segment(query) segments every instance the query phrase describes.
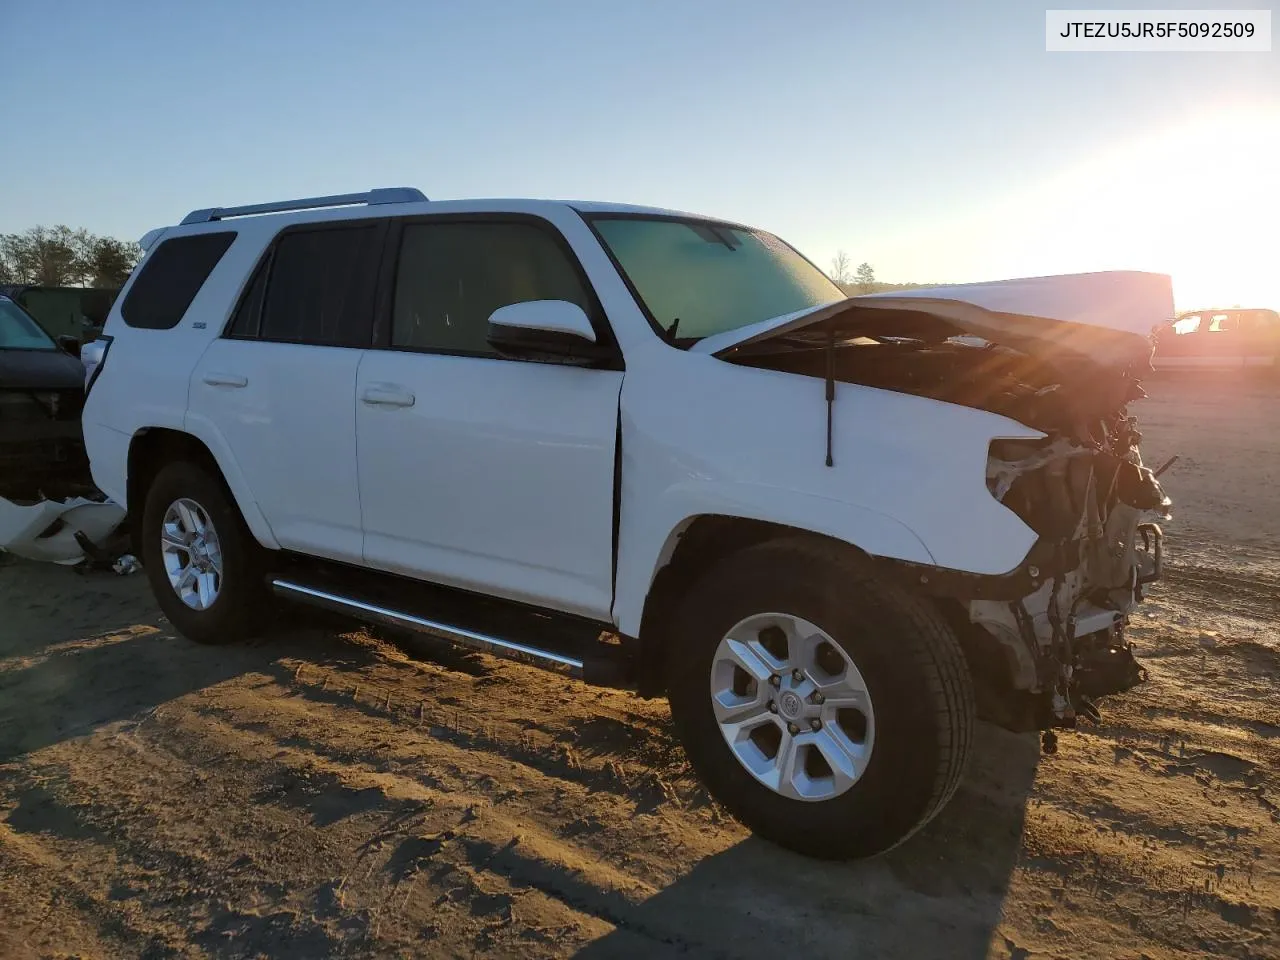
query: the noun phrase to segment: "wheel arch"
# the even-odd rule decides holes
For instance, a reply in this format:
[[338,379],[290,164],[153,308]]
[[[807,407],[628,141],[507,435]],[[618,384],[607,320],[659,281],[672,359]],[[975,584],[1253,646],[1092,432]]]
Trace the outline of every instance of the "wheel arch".
[[278,549],[278,545],[266,520],[248,490],[238,470],[225,466],[203,440],[189,433],[165,427],[144,427],[134,433],[129,446],[127,464],[127,515],[134,553],[138,553],[143,506],[149,488],[156,475],[167,464],[180,459],[202,464],[225,487],[255,539],[266,549]]
[[664,669],[669,631],[665,629],[665,622],[689,588],[696,583],[700,575],[719,560],[741,550],[769,540],[799,537],[833,544],[870,564],[872,555],[855,543],[824,531],[745,516],[722,514],[699,514],[687,518],[669,533],[657,560],[645,597],[638,630],[639,646],[636,668],[637,689],[642,696],[661,696],[665,691]]

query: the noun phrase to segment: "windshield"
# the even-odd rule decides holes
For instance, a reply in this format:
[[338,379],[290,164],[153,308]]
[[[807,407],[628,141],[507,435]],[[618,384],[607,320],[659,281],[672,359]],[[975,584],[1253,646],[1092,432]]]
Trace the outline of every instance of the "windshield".
[[0,296],[0,349],[57,350],[56,344],[52,340],[34,320],[12,300]]
[[641,300],[651,319],[675,341],[686,343],[776,317],[812,308],[846,298],[843,290],[794,250],[772,234],[710,221],[664,217],[608,214],[591,217],[591,222]]

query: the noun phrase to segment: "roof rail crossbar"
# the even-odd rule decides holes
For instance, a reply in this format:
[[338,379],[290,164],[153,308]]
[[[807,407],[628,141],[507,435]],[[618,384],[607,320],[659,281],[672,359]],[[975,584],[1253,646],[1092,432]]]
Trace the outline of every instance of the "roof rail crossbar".
[[427,197],[418,188],[406,187],[375,188],[367,192],[305,198],[232,207],[210,208],[193,211],[181,220],[182,225],[207,222],[240,216],[362,204],[373,205],[427,201]]

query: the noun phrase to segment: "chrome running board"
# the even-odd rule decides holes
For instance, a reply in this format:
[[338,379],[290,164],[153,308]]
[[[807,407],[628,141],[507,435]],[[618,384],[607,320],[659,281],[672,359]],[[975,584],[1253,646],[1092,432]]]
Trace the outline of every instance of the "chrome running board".
[[283,597],[368,621],[373,621],[438,637],[475,650],[545,668],[557,669],[581,680],[584,670],[583,661],[565,655],[441,622],[276,577],[271,581],[272,591]]

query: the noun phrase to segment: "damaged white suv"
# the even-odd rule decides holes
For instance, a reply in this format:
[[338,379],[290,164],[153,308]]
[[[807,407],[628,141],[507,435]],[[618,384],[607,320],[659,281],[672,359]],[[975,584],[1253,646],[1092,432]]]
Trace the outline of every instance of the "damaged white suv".
[[1126,688],[1140,674],[1123,637],[1124,622],[1160,569],[1160,525],[1170,503],[1138,454],[1139,433],[1126,411],[1151,356],[1150,330],[1173,313],[1168,277],[1134,272],[1037,279],[852,299],[782,240],[753,228],[698,216],[609,204],[535,201],[429,201],[413,188],[198,211],[144,238],[145,255],[84,359],[89,379],[83,426],[96,484],[127,508],[138,553],[163,610],[181,632],[200,642],[226,642],[260,629],[271,600],[298,600],[540,664],[593,682],[667,696],[688,757],[712,794],[759,834],[814,856],[851,858],[885,850],[912,834],[947,802],[962,775],[977,713],[1022,731],[1071,726],[1096,693]]

